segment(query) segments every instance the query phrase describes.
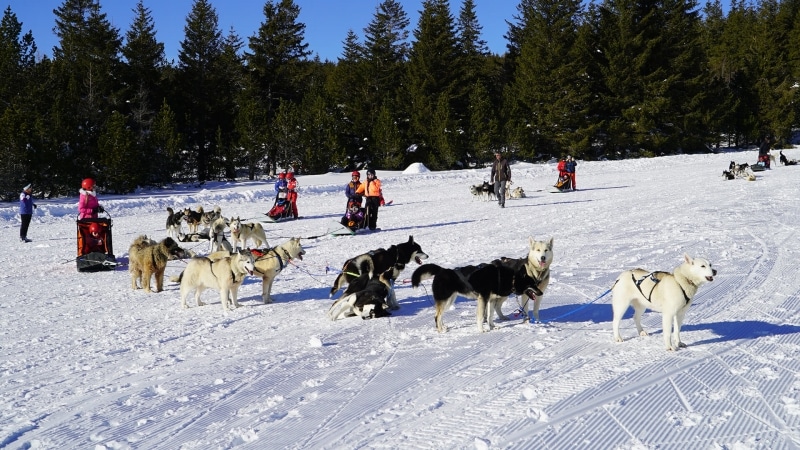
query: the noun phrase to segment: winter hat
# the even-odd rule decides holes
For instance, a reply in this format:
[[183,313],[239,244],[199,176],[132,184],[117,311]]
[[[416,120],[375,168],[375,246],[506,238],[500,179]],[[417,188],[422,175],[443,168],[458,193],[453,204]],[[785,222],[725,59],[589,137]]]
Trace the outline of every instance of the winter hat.
[[23,189],[23,191],[26,191],[32,189],[32,183],[30,183],[26,185]]

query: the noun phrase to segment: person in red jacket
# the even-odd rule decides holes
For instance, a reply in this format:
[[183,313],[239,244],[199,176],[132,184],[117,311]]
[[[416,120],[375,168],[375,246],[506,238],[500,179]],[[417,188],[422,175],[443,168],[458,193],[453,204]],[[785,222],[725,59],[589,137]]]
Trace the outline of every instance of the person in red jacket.
[[297,205],[296,201],[298,196],[296,189],[298,184],[293,172],[289,172],[286,174],[287,186],[287,195],[286,199],[291,203],[292,207],[293,215],[294,219],[298,219],[298,212]]
[[376,173],[374,169],[367,169],[367,180],[358,186],[356,193],[363,195],[366,199],[365,206],[366,204],[367,218],[366,216],[367,225],[370,230],[375,230],[377,225],[378,211],[381,204],[382,190],[381,181],[376,177]]

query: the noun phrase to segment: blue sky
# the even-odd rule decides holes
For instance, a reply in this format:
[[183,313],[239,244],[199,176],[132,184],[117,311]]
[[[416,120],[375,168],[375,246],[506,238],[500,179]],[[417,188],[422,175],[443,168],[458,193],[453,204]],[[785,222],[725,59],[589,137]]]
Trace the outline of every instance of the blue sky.
[[[380,0],[294,0],[301,10],[299,20],[306,25],[305,42],[309,44],[309,50],[324,60],[336,61],[342,52],[342,44],[350,28],[362,39],[363,30],[372,19]],[[51,12],[63,4],[63,0],[7,0],[0,3],[4,10],[9,6],[22,24],[23,33],[31,30],[40,53],[50,55],[57,42],[52,30],[55,24],[55,15]],[[183,40],[186,18],[191,9],[192,0],[144,0],[144,4],[152,13],[158,40],[164,43],[167,59],[176,59],[181,40]],[[219,26],[224,35],[232,28],[247,44],[247,39],[254,34],[264,19],[263,10],[266,0],[211,0],[219,18]],[[492,52],[502,54],[507,46],[504,37],[508,30],[507,21],[513,21],[520,0],[475,0],[476,12],[483,31],[483,37]],[[111,23],[124,35],[132,21],[137,0],[100,0],[101,8]],[[410,20],[409,32],[416,28],[422,0],[399,0]],[[460,0],[451,0],[451,11],[456,17],[462,4]]]

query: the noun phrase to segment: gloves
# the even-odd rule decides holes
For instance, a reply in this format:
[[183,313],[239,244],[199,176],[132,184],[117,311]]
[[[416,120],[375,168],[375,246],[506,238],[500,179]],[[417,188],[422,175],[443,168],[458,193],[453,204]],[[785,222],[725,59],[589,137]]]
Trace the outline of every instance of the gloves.
[[33,204],[33,208],[36,209],[39,207],[35,204]]
[[104,213],[105,211],[105,210],[102,206],[98,206],[97,209],[98,212],[100,213]]

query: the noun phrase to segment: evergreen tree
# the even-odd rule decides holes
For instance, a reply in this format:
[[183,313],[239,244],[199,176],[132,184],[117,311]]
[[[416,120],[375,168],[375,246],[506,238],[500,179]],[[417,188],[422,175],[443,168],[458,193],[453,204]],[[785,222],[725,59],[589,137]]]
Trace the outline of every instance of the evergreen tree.
[[215,133],[218,126],[219,99],[217,91],[220,87],[220,77],[218,71],[223,49],[221,33],[218,27],[218,15],[208,0],[195,0],[184,27],[185,38],[180,44],[176,92],[180,95],[180,117],[183,121],[183,131],[191,158],[196,164],[196,176],[199,182],[208,180],[211,170],[210,163],[215,159],[216,147]]
[[180,179],[188,179],[193,171],[189,170],[189,166],[182,164],[180,153],[184,147],[183,136],[179,133],[177,120],[174,113],[165,99],[152,124],[152,135],[150,142],[153,148],[154,159],[160,163],[152,166],[149,182],[154,183],[168,183],[173,182],[176,176]]
[[[411,47],[406,80],[407,98],[410,121],[410,137],[413,143],[417,145],[417,158],[433,169],[450,168],[453,162],[465,160],[466,150],[458,145],[458,137],[454,130],[462,125],[456,120],[452,105],[457,104],[455,96],[463,76],[463,61],[455,32],[455,24],[446,0],[424,0],[418,25],[414,32],[416,40]],[[446,149],[448,153],[441,159],[437,158],[437,153]],[[449,134],[443,127],[448,125],[452,127]],[[441,114],[448,114],[447,119]]]
[[513,114],[509,126],[522,157],[533,158],[537,152],[553,156],[574,153],[578,144],[582,126],[588,111],[589,93],[586,85],[587,75],[586,59],[579,57],[578,32],[582,10],[580,0],[533,0],[526,3],[522,16],[529,21],[520,25],[522,41],[519,46],[519,54],[509,91]]
[[38,81],[31,78],[34,76],[36,46],[31,33],[22,34],[22,25],[9,7],[5,11],[0,22],[0,115],[0,190],[0,198],[8,199],[18,191],[20,186],[32,181],[38,183],[41,173],[37,170],[41,163],[36,160],[36,147],[32,141],[32,129],[30,125],[38,115],[32,107],[32,100],[29,96],[31,87]]
[[146,174],[145,166],[141,164],[140,154],[134,134],[128,126],[124,115],[118,111],[113,111],[109,119],[106,123],[106,128],[100,135],[98,141],[98,147],[100,151],[100,163],[108,175],[104,186],[106,190],[117,193],[127,193],[133,191],[139,184]]
[[[371,21],[364,29],[364,43],[361,49],[361,62],[353,65],[355,71],[350,83],[354,89],[345,104],[347,117],[352,117],[353,135],[348,151],[351,161],[364,165],[371,160],[371,167],[379,166],[377,161],[396,161],[397,157],[384,157],[393,152],[392,149],[379,147],[389,142],[378,142],[374,137],[376,127],[389,125],[388,123],[378,124],[383,112],[388,111],[395,116],[391,121],[395,123],[401,122],[405,114],[400,101],[404,71],[404,65],[409,52],[408,35],[409,19],[401,4],[395,0],[385,0],[379,3]],[[385,136],[383,131],[377,131],[378,135]]]
[[129,122],[135,134],[138,152],[135,156],[140,164],[148,165],[148,169],[137,182],[143,184],[162,181],[147,175],[157,172],[157,165],[165,163],[155,158],[154,147],[149,140],[152,133],[152,123],[164,98],[163,85],[161,78],[166,62],[164,54],[164,44],[156,40],[155,27],[150,10],[144,7],[142,0],[138,1],[134,10],[135,15],[133,22],[125,35],[126,39],[122,51],[125,61],[123,77],[124,89],[122,96],[125,100],[125,110],[129,116]]
[[[252,78],[251,82],[259,102],[266,111],[267,126],[272,127],[280,105],[287,101],[299,102],[302,98],[303,88],[303,72],[306,68],[302,64],[310,53],[307,44],[303,42],[305,25],[297,21],[301,9],[291,0],[280,0],[279,2],[267,1],[263,9],[265,20],[254,35],[249,38],[249,51],[244,54]],[[278,147],[271,141],[266,141],[265,148],[270,167],[274,170],[278,161]],[[270,130],[266,133],[282,132],[282,130]]]
[[106,128],[105,123],[112,111],[120,107],[122,102],[120,96],[121,86],[119,81],[121,41],[118,30],[112,26],[96,0],[64,0],[63,4],[55,10],[56,24],[54,31],[60,43],[53,50],[53,73],[55,85],[51,95],[54,101],[52,134],[55,142],[64,143],[54,162],[58,170],[71,174],[74,186],[82,177],[95,176],[99,185],[103,186],[107,177],[114,175],[99,165],[100,158],[97,141],[100,132]]

